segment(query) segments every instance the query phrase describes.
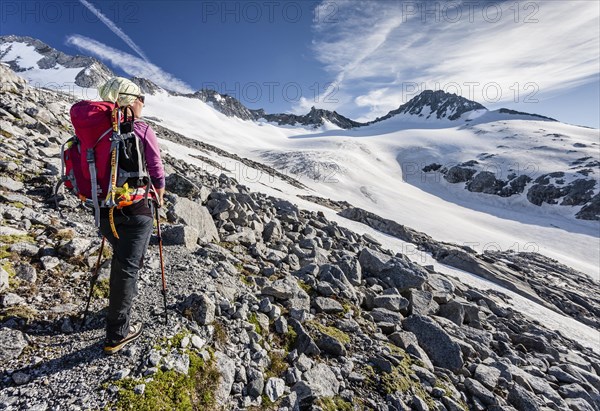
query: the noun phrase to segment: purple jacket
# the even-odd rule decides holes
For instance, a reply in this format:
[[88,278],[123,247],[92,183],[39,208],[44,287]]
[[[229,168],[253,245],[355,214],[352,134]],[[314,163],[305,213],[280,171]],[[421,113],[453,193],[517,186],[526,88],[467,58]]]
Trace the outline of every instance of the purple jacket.
[[155,188],[165,188],[165,175],[163,165],[161,159],[158,140],[154,131],[148,124],[142,121],[135,121],[134,126],[134,131],[144,144],[145,150],[145,158],[148,172]]

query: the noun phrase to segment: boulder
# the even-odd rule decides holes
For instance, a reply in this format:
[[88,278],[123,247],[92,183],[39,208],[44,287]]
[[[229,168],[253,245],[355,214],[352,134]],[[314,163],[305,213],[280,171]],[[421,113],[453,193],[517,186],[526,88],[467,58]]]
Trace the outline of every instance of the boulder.
[[172,208],[172,212],[176,219],[176,221],[187,225],[197,230],[199,238],[207,242],[215,241],[216,242],[220,241],[219,234],[213,219],[207,208],[198,203],[185,198],[177,198]]
[[378,278],[389,287],[395,287],[401,292],[414,288],[420,288],[428,277],[427,271],[423,268],[413,263],[406,259],[394,256],[394,257],[366,248],[360,252],[359,260],[364,276]]
[[404,329],[415,334],[420,345],[424,350],[435,366],[448,369],[452,371],[456,371],[463,367],[463,361],[462,352],[459,344],[452,340],[442,327],[429,318],[418,315],[412,315],[402,322]]
[[188,250],[193,251],[197,249],[198,245],[197,245],[199,234],[197,230],[193,227],[181,224],[176,225],[166,226],[161,231],[163,239],[165,245],[184,245]]
[[23,350],[28,344],[24,337],[24,334],[20,331],[9,328],[0,328],[0,361],[4,362],[18,358],[21,354]]
[[333,371],[326,365],[322,363],[319,363],[303,375],[303,381],[298,382],[292,387],[292,391],[298,395],[299,400],[303,403],[310,402],[314,399],[324,397],[333,397],[338,394],[340,385]]

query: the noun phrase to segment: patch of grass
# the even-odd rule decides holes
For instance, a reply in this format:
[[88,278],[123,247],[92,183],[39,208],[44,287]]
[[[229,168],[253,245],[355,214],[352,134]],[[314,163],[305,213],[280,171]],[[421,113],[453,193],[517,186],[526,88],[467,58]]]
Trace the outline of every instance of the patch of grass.
[[337,395],[336,397],[323,397],[316,400],[315,404],[323,409],[323,411],[353,411],[353,407],[352,403],[346,401]]
[[7,245],[3,245],[5,246],[0,246],[0,259],[8,258],[12,258],[14,255],[14,253],[12,253],[9,251],[8,250],[9,246]]
[[12,138],[13,136],[13,134],[4,129],[0,129],[0,135],[1,135],[6,138]]
[[227,242],[221,241],[223,242],[217,242],[217,246],[218,245],[222,247],[231,251],[237,245],[233,242]]
[[314,290],[311,286],[307,284],[303,281],[302,280],[298,280],[298,284],[300,288],[301,288],[308,294],[310,294],[314,292]]
[[411,367],[412,361],[408,355],[402,350],[397,347],[393,354],[403,357],[399,365],[392,368],[392,372],[388,373],[382,372],[377,372],[370,366],[364,367],[364,374],[367,378],[366,383],[372,388],[377,390],[384,395],[391,394],[397,392],[409,392],[421,398],[431,409],[435,409],[435,402],[431,396],[420,383],[411,379],[412,370]]
[[342,331],[334,327],[325,326],[317,321],[308,321],[307,324],[311,326],[318,331],[331,337],[335,339],[345,345],[350,343],[350,339],[349,335]]
[[3,309],[0,313],[0,321],[4,321],[10,318],[17,318],[24,319],[28,322],[34,319],[38,313],[35,309],[28,306],[14,306]]
[[254,285],[253,281],[249,280],[250,276],[242,274],[240,277],[240,281],[246,285],[250,287],[250,286]]
[[214,331],[213,337],[215,342],[222,346],[226,343],[228,339],[228,335],[225,326],[218,320],[213,323]]
[[248,320],[248,322],[254,325],[256,333],[260,335],[263,335],[264,331],[258,320],[256,313],[252,312],[249,317]]
[[24,209],[25,207],[25,206],[22,202],[16,201],[17,202],[13,202],[9,204],[13,206],[16,208],[20,209]]
[[108,279],[104,279],[96,282],[95,287],[94,285],[93,296],[95,298],[108,298],[110,290],[109,281]]
[[208,411],[220,409],[216,403],[215,394],[221,376],[213,360],[205,364],[200,356],[192,352],[188,352],[190,359],[190,366],[188,375],[182,375],[172,370],[164,372],[160,370],[154,375],[151,381],[146,383],[144,394],[140,395],[134,393],[134,387],[139,384],[144,383],[144,380],[130,379],[122,380],[115,384],[121,388],[118,394],[118,400],[113,406],[118,410],[160,411],[182,410],[204,410]]
[[289,367],[288,363],[284,360],[287,354],[287,351],[279,350],[274,350],[269,352],[270,364],[269,368],[265,371],[265,378],[267,379],[273,377],[281,377],[283,374]]
[[74,238],[75,234],[74,230],[70,229],[60,229],[55,233],[53,237],[55,240],[59,240],[61,241],[66,240],[70,240]]
[[35,243],[35,238],[30,235],[27,234],[23,235],[1,235],[0,238],[0,243],[11,245],[16,243],[23,242]]

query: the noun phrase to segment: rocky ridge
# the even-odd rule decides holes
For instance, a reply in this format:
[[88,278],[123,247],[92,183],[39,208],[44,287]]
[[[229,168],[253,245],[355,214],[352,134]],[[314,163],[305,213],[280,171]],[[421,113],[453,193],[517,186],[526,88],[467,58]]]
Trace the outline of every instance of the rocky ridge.
[[74,68],[79,68],[83,69],[75,76],[75,84],[81,87],[96,87],[102,84],[114,75],[112,71],[106,67],[103,63],[94,58],[86,56],[70,56],[49,46],[41,41],[37,39],[25,36],[8,35],[6,36],[0,36],[0,45],[2,48],[0,52],[0,60],[8,64],[16,72],[22,72],[36,67],[23,67],[21,59],[8,61],[4,58],[9,52],[15,43],[33,47],[36,52],[44,57],[36,63],[39,69],[55,69],[59,67]]
[[562,171],[557,171],[540,175],[534,179],[526,174],[511,173],[505,179],[499,178],[476,160],[471,160],[449,167],[434,163],[427,165],[421,170],[425,173],[440,173],[447,182],[453,184],[464,184],[465,189],[472,192],[508,197],[525,193],[527,200],[538,207],[544,204],[567,206],[582,206],[574,218],[586,220],[600,220],[600,193],[594,193],[597,186],[597,179],[587,177],[600,172],[600,162],[596,161],[590,157],[583,157],[571,163],[571,170],[576,170],[576,178],[569,182],[566,181],[566,173]]
[[168,177],[167,205],[163,211],[170,322],[163,325],[156,244],[153,239],[140,279],[135,313],[147,326],[142,338],[129,346],[121,356],[105,357],[101,352],[103,317],[106,298],[107,259],[102,264],[101,280],[88,322],[80,330],[77,319],[86,297],[88,272],[95,262],[99,244],[89,212],[78,207],[70,197],[60,198],[66,219],[50,206],[50,188],[58,176],[59,144],[71,135],[67,115],[71,100],[56,92],[35,90],[1,65],[0,209],[0,266],[0,409],[94,409],[151,406],[155,409],[190,408],[208,409],[339,410],[600,410],[600,355],[512,310],[502,293],[474,289],[410,261],[405,255],[384,249],[371,238],[353,232],[325,218],[323,214],[302,210],[290,202],[251,191],[225,175],[216,176],[165,155]]

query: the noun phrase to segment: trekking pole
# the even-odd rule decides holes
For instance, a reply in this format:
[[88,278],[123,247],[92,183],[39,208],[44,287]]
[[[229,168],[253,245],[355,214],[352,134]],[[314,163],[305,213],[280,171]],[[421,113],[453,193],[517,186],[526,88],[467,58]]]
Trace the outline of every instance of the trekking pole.
[[105,242],[105,238],[103,235],[98,257],[95,267],[94,273],[90,280],[90,289],[86,305],[81,323],[80,327],[83,327],[87,316],[93,293],[94,286],[97,281],[99,274],[99,268]]
[[159,210],[158,198],[157,200],[155,210],[155,215],[157,227],[157,234],[159,242],[159,251],[161,268],[162,282],[162,291],[164,306],[165,324],[168,324],[167,303],[167,288],[164,267],[163,251],[162,246],[163,246],[160,226],[159,213],[158,208]]

